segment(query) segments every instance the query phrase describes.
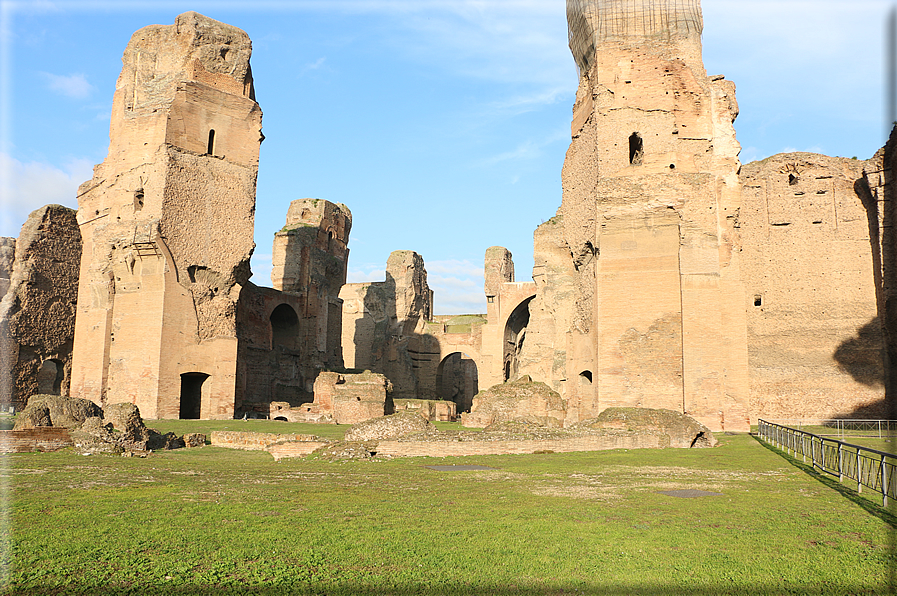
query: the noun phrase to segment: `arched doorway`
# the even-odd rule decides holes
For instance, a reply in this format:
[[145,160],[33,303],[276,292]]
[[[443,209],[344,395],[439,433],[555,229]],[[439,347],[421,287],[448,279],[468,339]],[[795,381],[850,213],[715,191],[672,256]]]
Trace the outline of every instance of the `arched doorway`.
[[199,419],[201,416],[202,390],[203,383],[210,377],[207,374],[195,372],[181,374],[181,387],[179,417],[181,419]]
[[453,401],[456,405],[457,414],[470,411],[473,398],[478,391],[478,372],[476,362],[468,356],[460,352],[455,352],[444,357],[437,368],[436,383],[437,394],[442,400]]
[[290,349],[296,349],[296,340],[299,330],[299,321],[296,313],[290,305],[286,304],[281,304],[272,311],[270,317],[270,321],[272,333],[272,350],[280,346]]
[[38,393],[45,394],[60,395],[62,384],[64,377],[64,366],[61,360],[55,359],[47,359],[42,363],[37,375]]
[[503,382],[516,379],[518,372],[518,362],[521,349],[524,341],[526,328],[530,319],[529,305],[534,297],[530,297],[520,303],[510,315],[505,326],[504,336],[503,365]]

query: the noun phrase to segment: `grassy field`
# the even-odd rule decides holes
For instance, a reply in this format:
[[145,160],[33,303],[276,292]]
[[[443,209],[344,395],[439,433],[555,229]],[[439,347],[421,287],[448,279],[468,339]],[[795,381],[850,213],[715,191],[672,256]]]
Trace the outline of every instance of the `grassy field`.
[[[452,458],[419,458],[333,463],[312,458],[275,461],[266,453],[233,451],[213,447],[157,453],[145,459],[79,455],[71,451],[12,455],[4,460],[11,516],[9,583],[4,594],[352,594],[384,596],[390,594],[638,594],[643,595],[886,594],[894,557],[890,542],[897,518],[869,499],[812,472],[745,435],[721,436],[721,446],[711,450],[622,450],[590,453]],[[263,421],[224,421],[234,429],[321,434],[320,428]],[[159,431],[208,432],[219,422],[153,421]],[[693,488],[721,495],[679,499],[657,491]],[[492,470],[436,471],[426,466],[451,463],[477,464]]]

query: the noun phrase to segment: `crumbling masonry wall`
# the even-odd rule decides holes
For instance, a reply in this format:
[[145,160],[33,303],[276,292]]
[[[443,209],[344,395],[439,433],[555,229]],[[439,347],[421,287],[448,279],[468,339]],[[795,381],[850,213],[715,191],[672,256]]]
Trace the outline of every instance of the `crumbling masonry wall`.
[[345,366],[350,369],[369,370],[384,374],[392,384],[392,397],[398,399],[437,399],[435,378],[440,354],[438,342],[427,333],[427,323],[432,317],[432,292],[427,284],[426,271],[422,257],[413,251],[393,251],[387,260],[386,281],[345,284],[338,295],[343,301],[342,341]]
[[[79,261],[81,252],[81,239],[74,210],[60,205],[48,205],[32,212],[23,226],[18,241],[3,243],[0,247],[0,266],[8,277],[8,287],[0,304],[0,407],[22,409],[31,395],[42,393],[64,395],[68,393],[71,375],[75,307],[77,298]],[[14,246],[14,258],[9,254]]]
[[714,430],[748,428],[747,359],[742,285],[733,222],[740,206],[738,147],[732,124],[737,113],[733,85],[720,77],[707,77],[701,58],[699,3],[657,1],[644,3],[615,2],[568,0],[571,45],[582,75],[573,114],[572,139],[562,172],[563,202],[556,218],[540,227],[537,237],[534,278],[540,291],[532,303],[530,321],[519,370],[547,383],[567,400],[569,423],[592,417],[609,406],[665,408],[687,413]]
[[274,288],[261,288],[249,283],[242,290],[237,315],[239,343],[236,410],[237,414],[254,412],[268,414],[271,402],[285,402],[293,406],[314,401],[314,381],[322,370],[342,368],[342,302],[339,291],[346,278],[348,251],[346,247],[351,226],[351,214],[346,206],[317,199],[303,199],[292,202],[288,211],[286,226],[274,236],[272,281]]
[[886,201],[882,186],[882,152],[869,162],[807,153],[782,154],[745,165],[740,173],[744,184],[743,203],[739,216],[743,269],[745,275],[752,419],[773,419],[858,417],[880,418],[889,416],[884,398],[887,373],[884,306],[885,300],[882,240],[887,234],[881,218]]
[[250,274],[256,185],[262,114],[255,100],[250,65],[251,43],[245,32],[190,11],[177,17],[174,25],[145,27],[134,33],[125,51],[113,101],[109,152],[103,163],[95,167],[93,179],[80,186],[78,219],[85,244],[81,264],[71,393],[99,404],[125,402],[137,404],[144,418],[231,418],[234,412],[237,350],[236,315],[238,297]]

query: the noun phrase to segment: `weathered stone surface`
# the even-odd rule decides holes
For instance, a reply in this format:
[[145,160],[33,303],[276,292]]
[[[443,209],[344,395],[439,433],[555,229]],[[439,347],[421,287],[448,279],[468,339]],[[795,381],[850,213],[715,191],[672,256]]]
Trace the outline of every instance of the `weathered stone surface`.
[[[23,226],[18,241],[0,244],[0,279],[10,271],[8,289],[0,302],[0,407],[14,406],[18,409],[23,408],[32,394],[67,394],[70,380],[71,358],[74,336],[74,315],[77,296],[78,270],[81,251],[81,238],[74,210],[58,205],[48,205],[32,212]],[[9,262],[13,245],[15,249],[14,262]]]
[[427,283],[427,276],[422,257],[413,251],[393,251],[388,259],[385,282],[345,284],[340,291],[343,307],[342,340],[345,365],[349,369],[369,370],[384,374],[393,385],[392,398],[435,398],[435,387],[429,383],[422,384],[416,370],[420,360],[431,360],[425,356],[440,350],[429,341],[426,323],[432,316],[432,293]]
[[16,239],[8,237],[0,237],[0,301],[5,296],[10,286],[15,257],[15,245]]
[[640,11],[592,0],[580,0],[567,6],[572,48],[582,71],[573,114],[572,139],[562,172],[563,201],[557,218],[539,227],[534,273],[539,293],[532,303],[527,339],[519,356],[520,372],[548,384],[567,400],[567,424],[590,418],[609,406],[679,408],[715,428],[748,429],[747,361],[742,282],[734,221],[741,203],[736,142],[732,123],[738,111],[732,84],[719,77],[707,77],[701,58],[699,7],[690,7],[686,18],[675,3],[655,3],[650,9],[668,29],[655,32]]
[[103,404],[123,402],[135,403],[146,418],[232,418],[234,414],[237,360],[236,304],[250,273],[259,145],[261,141],[261,111],[255,100],[249,59],[252,45],[243,31],[190,11],[177,17],[174,25],[145,27],[134,34],[127,46],[113,102],[108,156],[80,189],[78,219],[84,241],[72,375],[72,394]]
[[426,432],[431,426],[428,420],[415,410],[405,410],[394,414],[372,419],[355,424],[345,434],[345,441],[374,441],[397,438],[410,434]]
[[562,426],[566,415],[566,405],[560,395],[541,382],[533,382],[529,376],[524,376],[514,381],[492,387],[479,393],[474,399],[471,412],[462,414],[462,425],[466,427],[487,427],[498,423],[520,419],[536,421],[546,426]]
[[615,429],[639,432],[647,432],[658,436],[662,447],[688,448],[693,447],[715,447],[717,441],[710,430],[705,426],[691,417],[675,411],[661,409],[612,407],[605,409],[598,417],[580,423],[572,428],[605,429]]
[[104,422],[112,424],[113,428],[120,433],[120,440],[124,442],[139,444],[144,446],[150,437],[150,431],[145,426],[138,408],[134,404],[126,403],[119,404],[110,404],[103,408],[103,418]]
[[752,419],[793,419],[845,417],[878,418],[889,417],[885,400],[886,371],[885,294],[888,226],[883,218],[888,200],[880,183],[882,166],[878,159],[864,161],[805,153],[786,153],[744,165],[741,172],[745,195],[739,217],[746,288],[747,336],[749,352]]
[[77,429],[89,418],[102,418],[102,410],[95,404],[89,400],[55,395],[44,395],[38,394],[31,397],[27,406],[16,417],[14,430],[22,430],[35,427],[50,426],[72,429]]
[[371,442],[340,441],[326,444],[312,452],[317,456],[322,459],[334,461],[371,459],[376,452],[376,442]]
[[397,399],[393,401],[393,409],[395,413],[403,411],[415,411],[429,421],[453,421],[457,418],[455,401],[440,400]]
[[205,434],[199,433],[188,433],[183,436],[185,447],[190,448],[204,447],[206,443],[207,438]]

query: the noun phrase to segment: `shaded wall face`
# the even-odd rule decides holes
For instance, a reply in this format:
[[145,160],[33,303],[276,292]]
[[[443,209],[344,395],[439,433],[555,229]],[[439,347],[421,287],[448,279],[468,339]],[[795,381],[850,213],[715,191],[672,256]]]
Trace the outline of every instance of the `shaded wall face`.
[[299,315],[302,307],[302,297],[266,288],[260,288],[250,284],[243,288],[238,306],[237,325],[239,342],[238,355],[237,394],[235,411],[238,416],[243,412],[269,413],[271,401],[285,402],[294,407],[314,400],[313,387],[321,368],[321,362],[304,351]]
[[884,375],[882,322],[879,302],[881,275],[877,206],[857,193],[857,181],[863,177],[864,162],[804,153],[778,155],[743,167],[744,201],[739,218],[743,245],[751,391],[751,417],[784,418],[883,417]]

